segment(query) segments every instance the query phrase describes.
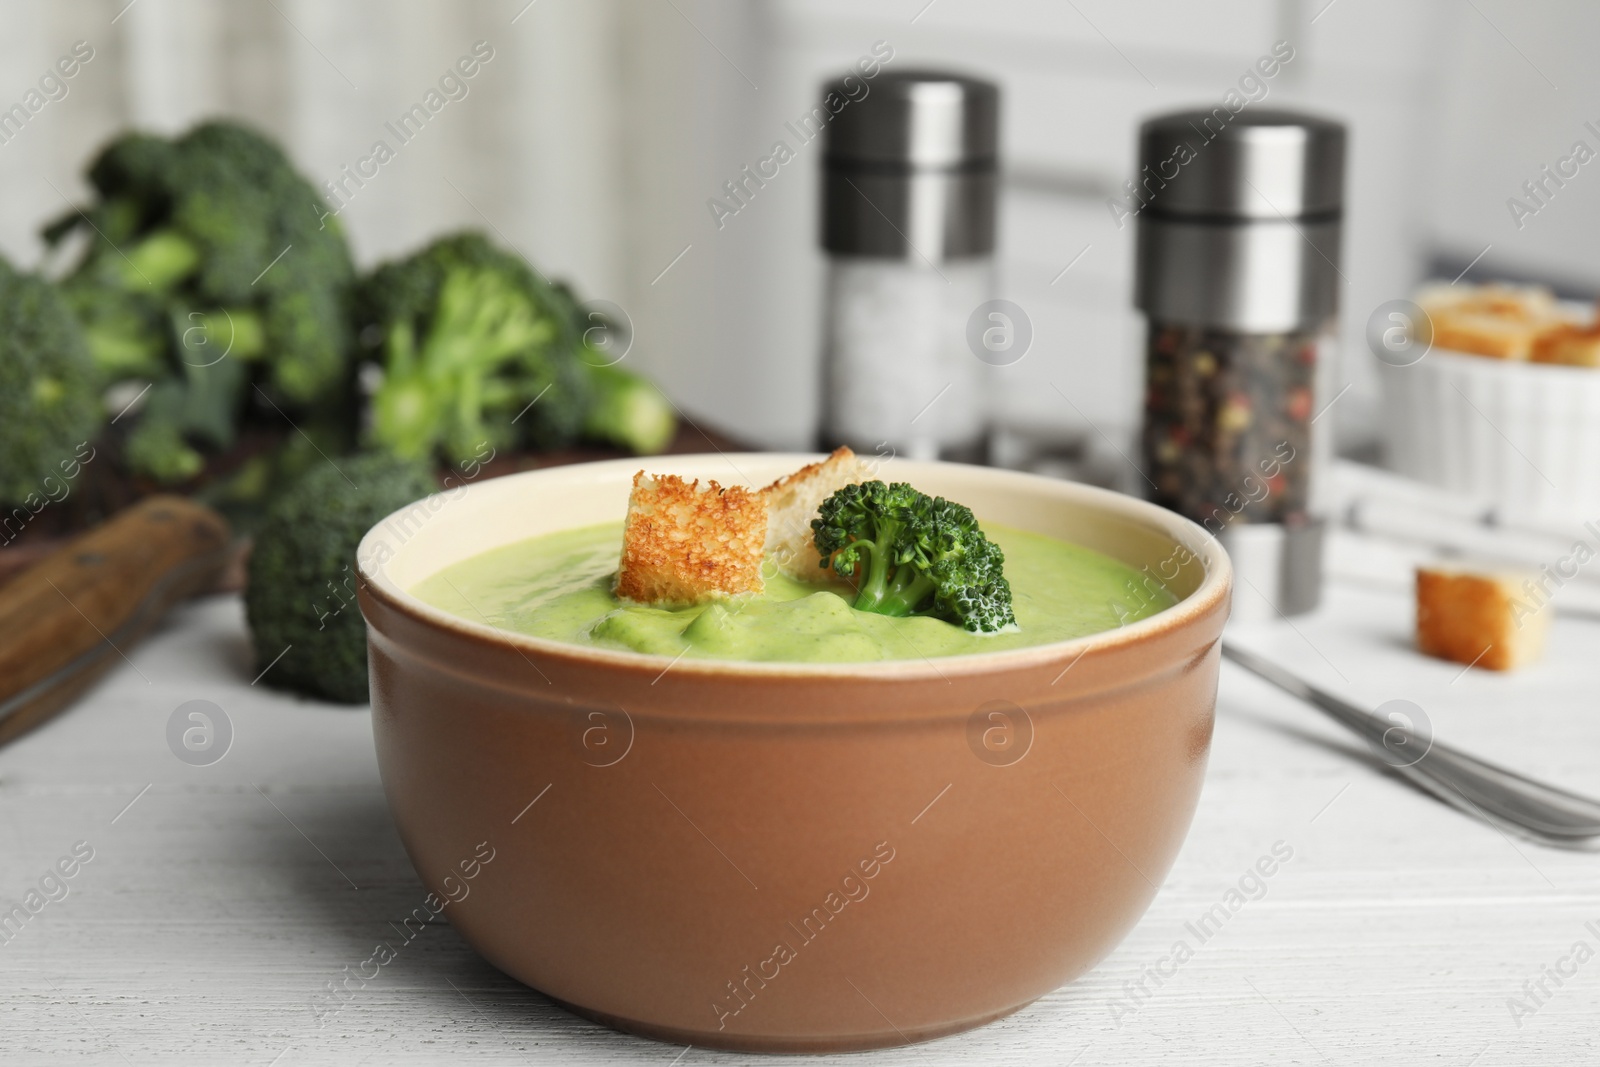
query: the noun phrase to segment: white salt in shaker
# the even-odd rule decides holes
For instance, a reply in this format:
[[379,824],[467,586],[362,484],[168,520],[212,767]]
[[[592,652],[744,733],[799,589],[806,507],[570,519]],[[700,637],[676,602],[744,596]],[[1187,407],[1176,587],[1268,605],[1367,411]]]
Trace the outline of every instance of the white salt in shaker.
[[824,86],[824,98],[845,101],[827,128],[822,180],[822,246],[828,254],[821,442],[826,449],[845,444],[864,454],[892,454],[915,459],[980,459],[985,435],[982,364],[967,342],[968,317],[993,295],[997,165],[998,89],[990,82],[935,70],[885,71],[868,83],[851,75]]

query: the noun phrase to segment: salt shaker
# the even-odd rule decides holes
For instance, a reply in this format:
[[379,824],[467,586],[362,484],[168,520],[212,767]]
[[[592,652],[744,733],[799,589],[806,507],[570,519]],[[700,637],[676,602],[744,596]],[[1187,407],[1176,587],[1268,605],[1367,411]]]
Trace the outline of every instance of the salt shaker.
[[988,81],[935,70],[885,71],[869,82],[849,75],[824,86],[824,98],[845,102],[827,127],[822,176],[821,244],[828,255],[824,335],[822,445],[919,459],[978,458],[984,437],[983,365],[967,344],[968,318],[993,296],[997,167],[998,89]]
[[1142,454],[1152,499],[1202,525],[1225,545],[1237,571],[1234,618],[1269,618],[1312,611],[1320,599],[1322,546],[1327,507],[1325,465],[1331,457],[1331,419],[1324,418],[1334,368],[1345,145],[1343,124],[1303,113],[1262,109],[1233,113],[1220,109],[1162,115],[1143,124],[1140,134],[1140,170],[1133,183],[1138,235],[1136,302],[1148,321]]

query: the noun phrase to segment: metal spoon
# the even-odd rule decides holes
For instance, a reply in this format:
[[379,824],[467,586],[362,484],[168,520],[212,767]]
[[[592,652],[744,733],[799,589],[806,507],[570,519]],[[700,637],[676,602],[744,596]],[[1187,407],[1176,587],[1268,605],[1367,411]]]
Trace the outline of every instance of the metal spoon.
[[1372,745],[1384,762],[1414,785],[1455,808],[1544,843],[1571,847],[1600,835],[1600,802],[1535,780],[1417,734],[1409,727],[1389,722],[1319,688],[1255,654],[1224,641],[1222,656],[1318,709]]

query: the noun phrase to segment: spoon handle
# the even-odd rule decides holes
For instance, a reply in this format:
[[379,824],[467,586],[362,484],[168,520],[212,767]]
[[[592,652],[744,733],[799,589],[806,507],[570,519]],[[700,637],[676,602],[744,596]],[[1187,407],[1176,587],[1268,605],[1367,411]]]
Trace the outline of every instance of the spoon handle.
[[1225,641],[1222,656],[1314,707],[1368,742],[1382,761],[1413,784],[1457,809],[1551,843],[1570,844],[1600,835],[1600,802],[1528,777],[1415,733],[1413,727],[1389,722],[1307,682],[1282,667]]

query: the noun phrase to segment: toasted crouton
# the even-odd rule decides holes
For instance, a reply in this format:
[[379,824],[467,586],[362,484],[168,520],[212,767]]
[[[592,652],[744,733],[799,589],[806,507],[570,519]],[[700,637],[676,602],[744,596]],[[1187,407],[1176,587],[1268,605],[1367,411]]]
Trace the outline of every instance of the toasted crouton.
[[1431,314],[1441,310],[1457,310],[1531,322],[1548,322],[1561,318],[1559,306],[1552,292],[1541,286],[1516,286],[1504,284],[1468,285],[1464,286],[1435,284],[1423,288],[1417,295],[1417,302]]
[[648,476],[641,470],[634,478],[625,525],[622,555],[616,586],[617,596],[645,603],[690,603],[763,591],[761,567],[768,520],[765,493],[736,486],[725,488],[710,480],[705,486],[670,475]]
[[1540,331],[1539,324],[1525,319],[1480,311],[1449,308],[1430,312],[1434,347],[1515,361],[1528,361]]
[[839,448],[824,460],[807,466],[769,485],[763,492],[767,495],[769,507],[766,550],[780,569],[795,577],[816,581],[822,574],[810,524],[822,503],[842,487],[867,480],[872,476],[869,467],[848,448]]
[[1417,643],[1420,651],[1437,657],[1494,670],[1511,670],[1540,658],[1551,615],[1549,608],[1525,596],[1522,581],[1531,574],[1520,571],[1419,565],[1416,574]]
[[1559,308],[1552,294],[1544,288],[1486,285],[1474,287],[1434,286],[1419,294],[1418,301],[1428,314],[1432,328],[1432,345],[1437,348],[1516,361],[1530,360],[1539,335],[1563,323]]
[[1531,359],[1537,362],[1589,367],[1600,367],[1600,325],[1580,326],[1568,324],[1549,331],[1536,340]]

